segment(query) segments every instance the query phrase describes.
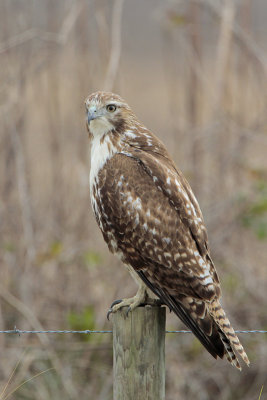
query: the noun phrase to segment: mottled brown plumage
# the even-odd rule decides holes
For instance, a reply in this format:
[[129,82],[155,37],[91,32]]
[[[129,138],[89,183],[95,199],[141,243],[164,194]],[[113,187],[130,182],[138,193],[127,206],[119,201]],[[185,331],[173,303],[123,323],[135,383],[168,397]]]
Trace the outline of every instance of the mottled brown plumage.
[[200,208],[188,183],[176,166],[161,141],[140,123],[124,100],[112,93],[98,92],[89,96],[86,100],[86,107],[88,115],[88,131],[92,142],[90,184],[92,206],[99,226],[111,252],[119,256],[140,285],[137,295],[131,299],[126,299],[112,308],[113,313],[127,304],[131,310],[147,299],[151,292],[162,300],[192,331],[211,354],[223,358],[224,353],[233,365],[240,367],[235,351],[239,353],[245,362],[249,364],[248,358],[219,302],[221,292],[218,276],[210,255],[206,230]]

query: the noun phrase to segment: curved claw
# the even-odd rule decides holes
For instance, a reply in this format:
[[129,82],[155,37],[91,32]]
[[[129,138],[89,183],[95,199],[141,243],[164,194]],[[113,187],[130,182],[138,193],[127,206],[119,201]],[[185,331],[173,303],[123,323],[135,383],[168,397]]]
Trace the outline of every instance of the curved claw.
[[112,315],[113,310],[112,309],[115,305],[121,303],[122,301],[122,299],[117,300],[113,301],[108,311],[107,316],[108,321],[111,313]]
[[109,309],[107,313],[107,316],[106,316],[109,322],[110,313],[111,314],[112,313],[112,309]]
[[111,310],[114,306],[114,305],[118,304],[122,302],[122,299],[118,299],[118,300],[113,301],[110,307]]

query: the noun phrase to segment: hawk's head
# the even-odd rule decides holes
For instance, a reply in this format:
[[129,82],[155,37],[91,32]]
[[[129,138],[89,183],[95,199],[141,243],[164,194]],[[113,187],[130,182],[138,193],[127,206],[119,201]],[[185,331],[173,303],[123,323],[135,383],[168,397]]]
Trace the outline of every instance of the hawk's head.
[[110,131],[114,130],[118,132],[124,131],[126,127],[134,116],[126,102],[119,96],[115,94],[108,92],[103,92],[99,91],[90,95],[85,101],[86,110],[87,114],[87,125],[89,133],[93,137],[102,136]]

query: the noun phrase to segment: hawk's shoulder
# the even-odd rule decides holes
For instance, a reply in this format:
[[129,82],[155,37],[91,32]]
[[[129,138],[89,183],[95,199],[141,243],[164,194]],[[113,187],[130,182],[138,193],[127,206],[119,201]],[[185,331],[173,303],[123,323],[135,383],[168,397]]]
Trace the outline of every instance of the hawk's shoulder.
[[142,166],[143,169],[153,182],[155,187],[160,191],[168,198],[170,206],[174,208],[179,215],[183,222],[188,228],[198,247],[199,252],[203,256],[209,253],[207,232],[205,227],[201,210],[197,201],[186,179],[180,171],[176,167],[166,150],[159,148],[162,151],[153,151],[153,147],[150,152],[134,148],[129,152],[122,153],[127,157],[135,159],[138,164]]

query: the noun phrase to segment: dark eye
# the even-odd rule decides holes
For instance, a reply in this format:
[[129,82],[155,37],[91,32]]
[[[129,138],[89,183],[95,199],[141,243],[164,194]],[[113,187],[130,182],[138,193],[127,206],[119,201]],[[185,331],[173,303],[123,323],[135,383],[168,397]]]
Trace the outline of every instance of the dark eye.
[[112,112],[114,112],[116,109],[117,108],[116,105],[112,104],[110,104],[106,106],[107,111]]

